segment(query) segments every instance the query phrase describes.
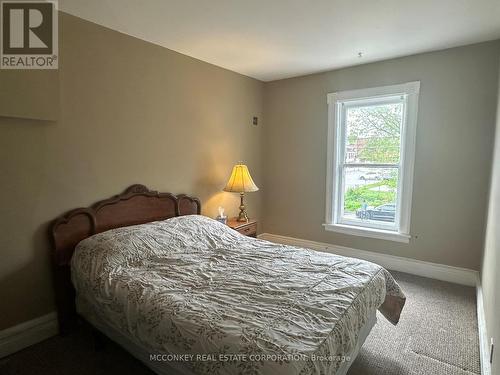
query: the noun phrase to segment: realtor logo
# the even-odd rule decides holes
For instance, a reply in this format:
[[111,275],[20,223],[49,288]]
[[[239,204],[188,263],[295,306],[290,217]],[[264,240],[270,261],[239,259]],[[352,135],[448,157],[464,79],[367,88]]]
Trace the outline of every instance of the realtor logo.
[[1,26],[0,68],[5,69],[58,69],[58,24],[57,3],[53,1],[1,1],[1,14],[0,18]]

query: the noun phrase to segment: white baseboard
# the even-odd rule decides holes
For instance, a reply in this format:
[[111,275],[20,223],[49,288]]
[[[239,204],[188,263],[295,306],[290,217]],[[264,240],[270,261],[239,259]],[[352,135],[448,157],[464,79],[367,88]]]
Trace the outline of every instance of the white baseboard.
[[57,316],[55,312],[53,312],[40,317],[0,331],[0,359],[20,350],[49,338],[57,334],[58,332]]
[[424,261],[378,253],[318,242],[290,237],[266,233],[258,235],[259,238],[273,242],[301,247],[307,248],[324,252],[332,253],[344,256],[357,258],[376,263],[388,269],[449,282],[470,286],[476,286],[478,272],[473,270],[434,263]]
[[478,324],[479,340],[480,350],[481,372],[482,375],[491,375],[490,354],[490,344],[487,333],[486,326],[484,307],[482,287],[481,283],[482,282],[478,274],[476,290],[477,300],[477,312]]

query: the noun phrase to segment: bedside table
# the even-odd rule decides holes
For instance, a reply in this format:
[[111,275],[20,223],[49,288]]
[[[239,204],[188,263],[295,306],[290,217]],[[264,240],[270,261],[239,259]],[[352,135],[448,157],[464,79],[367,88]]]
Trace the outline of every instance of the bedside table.
[[235,217],[230,219],[228,219],[227,224],[229,227],[239,232],[239,233],[247,236],[256,238],[257,234],[257,221],[250,218],[248,222],[238,222]]

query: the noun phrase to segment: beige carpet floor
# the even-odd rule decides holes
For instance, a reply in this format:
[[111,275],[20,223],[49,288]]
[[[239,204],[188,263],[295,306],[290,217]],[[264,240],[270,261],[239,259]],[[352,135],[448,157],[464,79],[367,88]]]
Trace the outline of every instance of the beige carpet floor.
[[422,374],[437,375],[461,375],[480,374],[479,345],[477,321],[475,288],[458,285],[391,271],[407,296],[407,300],[399,325],[393,326],[378,314],[378,321],[362,348],[359,355],[351,367],[349,375],[418,375]]
[[[412,375],[416,374],[443,375],[461,375],[480,374],[479,353],[476,312],[475,289],[405,274],[393,272],[408,298],[400,323],[395,327],[379,316],[378,321],[350,370],[348,375]],[[146,367],[118,346],[109,341],[101,351],[94,350],[92,334],[83,328],[77,332],[65,337],[55,337],[0,360],[0,374],[5,375],[96,375],[135,374],[140,375],[153,374]]]

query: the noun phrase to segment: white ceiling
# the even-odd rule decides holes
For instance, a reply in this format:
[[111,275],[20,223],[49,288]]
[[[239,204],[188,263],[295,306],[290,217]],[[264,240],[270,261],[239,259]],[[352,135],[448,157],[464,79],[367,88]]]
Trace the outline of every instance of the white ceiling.
[[[233,71],[265,81],[301,75],[401,56],[500,38],[500,0],[142,0],[59,0],[59,8],[68,13]],[[358,57],[359,52],[363,52],[363,57]]]

